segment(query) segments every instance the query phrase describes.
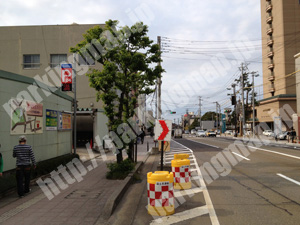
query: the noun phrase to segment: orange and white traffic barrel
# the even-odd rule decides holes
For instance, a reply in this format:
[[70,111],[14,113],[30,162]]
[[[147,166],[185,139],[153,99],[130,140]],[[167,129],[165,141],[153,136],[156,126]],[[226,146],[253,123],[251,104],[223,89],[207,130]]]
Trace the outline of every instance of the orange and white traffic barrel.
[[173,176],[174,174],[174,189],[190,189],[192,185],[191,184],[190,162],[190,160],[186,159],[185,159],[176,159],[178,160],[173,160],[171,161]]
[[174,180],[173,173],[169,173],[168,171],[156,171],[155,173],[149,172],[147,175],[148,202],[148,212],[150,215],[157,216],[167,216],[173,214],[174,214],[174,189],[173,184]]

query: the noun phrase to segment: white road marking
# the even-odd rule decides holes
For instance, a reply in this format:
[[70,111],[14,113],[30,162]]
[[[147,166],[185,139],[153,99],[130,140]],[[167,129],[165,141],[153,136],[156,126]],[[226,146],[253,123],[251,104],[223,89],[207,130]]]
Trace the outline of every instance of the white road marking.
[[202,188],[196,187],[198,188],[186,189],[188,190],[175,191],[174,193],[174,197],[180,197],[186,195],[193,195],[197,193],[199,193],[203,191],[203,188]]
[[299,159],[300,161],[300,157],[287,154],[283,153],[270,150],[268,150],[260,148],[249,146],[248,147],[258,150],[272,153],[281,155],[292,158]]
[[188,139],[188,140],[193,142],[198,143],[209,146],[215,148],[220,149],[220,147],[208,144],[201,142],[196,141]]
[[[198,173],[199,177],[199,181],[201,186],[202,189],[203,187],[203,193],[206,204],[211,221],[212,225],[220,225],[215,211],[208,191],[206,187],[206,185],[202,176],[200,169],[196,160],[195,156],[193,154],[193,157],[196,163],[195,162],[196,169]],[[198,210],[202,208],[203,207],[200,207],[195,209],[199,209]],[[181,144],[177,142],[179,144],[182,146],[185,146]],[[193,152],[191,149],[189,150],[192,152]],[[184,210],[183,214],[185,212]]]
[[188,210],[186,210],[182,212],[178,213],[175,214],[170,216],[164,217],[154,220],[149,224],[151,225],[157,225],[159,224],[168,225],[180,222],[186,220],[201,216],[206,214],[210,211],[209,210],[207,206],[203,206],[195,208]]
[[297,181],[293,179],[279,173],[277,173],[277,175],[283,178],[296,184],[300,186],[300,182]]
[[250,161],[251,160],[237,153],[232,151],[232,153],[246,160]]

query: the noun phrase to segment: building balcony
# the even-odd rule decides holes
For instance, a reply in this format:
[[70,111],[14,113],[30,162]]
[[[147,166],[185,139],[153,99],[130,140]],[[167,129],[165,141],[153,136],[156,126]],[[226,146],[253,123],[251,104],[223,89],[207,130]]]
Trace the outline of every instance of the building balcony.
[[274,40],[273,39],[269,39],[267,42],[267,46],[273,46],[274,42]]
[[272,6],[271,2],[267,2],[266,7],[266,12],[271,12],[272,10]]
[[273,28],[271,28],[267,29],[267,33],[266,31],[267,35],[271,35],[273,32]]
[[274,65],[275,64],[271,63],[268,65],[268,69],[274,69]]
[[274,54],[273,49],[271,49],[269,53],[268,51],[267,57],[269,58],[273,58]]
[[273,19],[273,17],[271,16],[267,16],[266,21],[268,24],[272,23]]
[[273,83],[269,85],[269,92],[275,92],[275,88]]

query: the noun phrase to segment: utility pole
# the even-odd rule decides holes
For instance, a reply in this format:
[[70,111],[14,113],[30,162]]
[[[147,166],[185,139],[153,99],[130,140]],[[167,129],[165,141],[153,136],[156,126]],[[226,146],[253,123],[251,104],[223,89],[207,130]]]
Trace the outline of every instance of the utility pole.
[[74,123],[73,127],[74,143],[73,141],[74,147],[74,154],[76,154],[77,146],[77,121],[76,117],[77,113],[77,103],[76,86],[76,55],[77,54],[73,53],[73,75],[74,91]]
[[256,72],[252,72],[252,106],[253,114],[252,112],[253,116],[253,122],[252,126],[254,127],[252,127],[253,139],[255,136],[255,98],[254,94],[255,96],[254,89],[254,77],[258,77],[258,74],[254,73]]
[[200,95],[199,97],[199,122],[200,130],[202,130],[201,121],[201,103],[202,99]]
[[235,137],[237,134],[237,114],[236,99],[236,88],[235,90],[236,85],[234,82],[232,85],[233,90],[234,102],[233,101],[234,105],[235,117],[234,125],[235,123]]
[[[162,110],[161,107],[161,86],[162,82],[160,76],[157,80],[157,92],[158,90],[157,99],[157,119],[161,119]],[[157,38],[157,42],[159,47],[159,51],[161,51],[161,38],[159,35]],[[158,65],[161,66],[161,64],[159,61]]]
[[219,106],[218,102],[213,102],[216,103],[216,127],[218,131],[219,127],[219,123],[218,125],[219,121],[218,110],[218,104]]
[[222,119],[221,109],[221,105],[219,104],[218,103],[219,107],[219,114],[220,128],[220,136],[221,134],[222,127],[221,124],[223,122]]
[[244,78],[243,74],[244,70],[244,65],[242,62],[241,67],[241,88],[242,94],[241,92],[242,104],[242,124],[241,135],[244,136],[245,132],[245,113],[244,98]]

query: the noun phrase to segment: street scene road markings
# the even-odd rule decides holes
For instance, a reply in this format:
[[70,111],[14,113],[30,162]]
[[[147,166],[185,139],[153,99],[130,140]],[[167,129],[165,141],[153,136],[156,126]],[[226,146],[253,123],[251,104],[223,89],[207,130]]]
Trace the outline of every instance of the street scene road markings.
[[249,161],[251,160],[235,152],[231,152],[234,154],[248,161]]
[[207,206],[203,206],[195,208],[175,214],[171,216],[160,218],[155,220],[150,223],[150,225],[159,225],[163,224],[164,225],[168,225],[180,222],[207,214],[209,213],[209,210]]
[[287,180],[300,186],[300,182],[297,181],[293,179],[279,173],[277,173],[277,175]]
[[190,140],[189,138],[189,141],[202,144],[205,145],[215,148],[220,149],[220,147],[208,144],[198,141]]
[[251,148],[258,150],[272,153],[281,155],[292,158],[299,159],[300,161],[300,157],[295,156],[283,153],[270,150],[268,150],[260,148],[249,146]]
[[195,195],[193,194],[199,193],[203,191],[203,188],[199,187],[197,188],[193,188],[191,189],[178,191],[174,192],[174,197],[180,197],[186,195]]
[[193,168],[194,166],[196,171],[198,175],[199,176],[192,176],[191,179],[196,180],[200,183],[200,187],[199,187],[202,191],[206,204],[207,205],[188,210],[186,210],[183,212],[174,214],[174,215],[154,220],[153,220],[151,224],[155,225],[156,224],[171,224],[180,222],[186,220],[201,216],[207,214],[209,214],[210,219],[212,225],[220,225],[219,221],[216,214],[215,210],[205,183],[202,176],[200,169],[192,150],[181,144],[175,141],[173,141],[180,145],[189,150],[192,154],[190,157],[196,163],[193,163]]

